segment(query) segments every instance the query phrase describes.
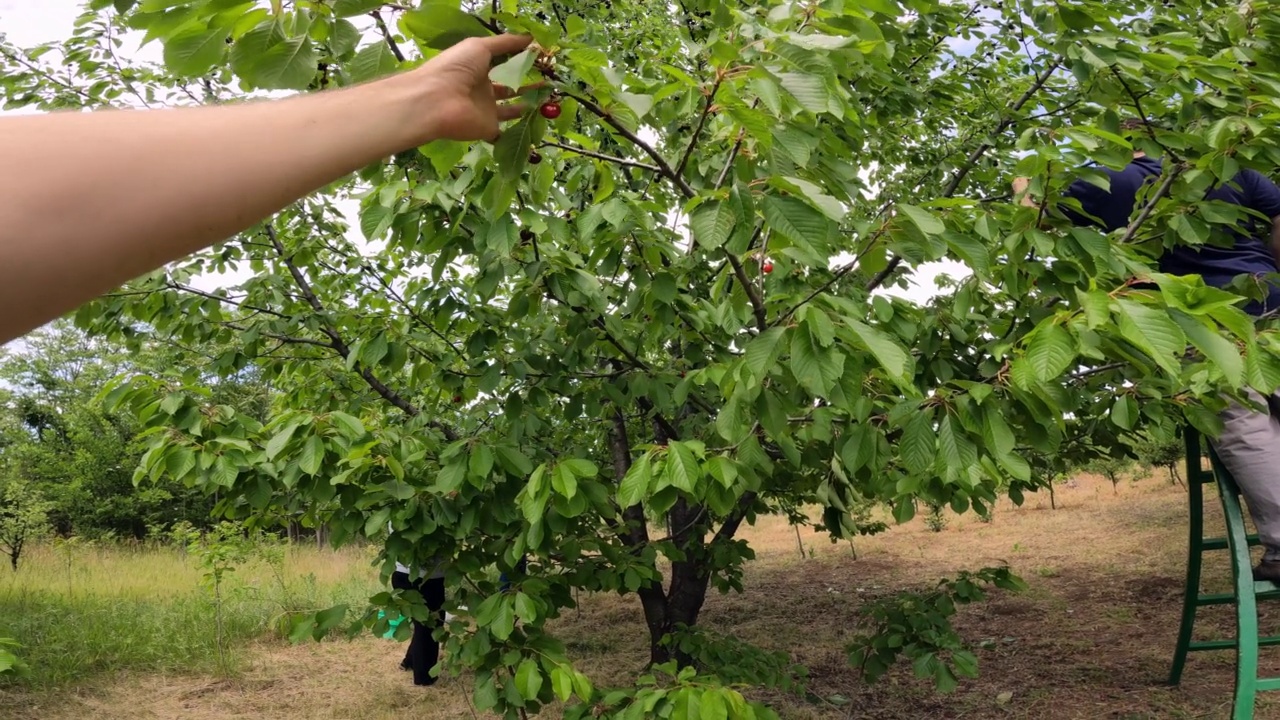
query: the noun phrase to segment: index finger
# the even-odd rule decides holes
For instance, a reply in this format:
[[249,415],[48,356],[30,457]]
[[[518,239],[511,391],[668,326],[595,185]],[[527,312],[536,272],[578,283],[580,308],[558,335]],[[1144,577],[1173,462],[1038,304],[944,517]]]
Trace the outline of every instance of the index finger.
[[479,38],[486,50],[494,57],[513,54],[522,50],[532,42],[532,36],[522,35],[504,34]]

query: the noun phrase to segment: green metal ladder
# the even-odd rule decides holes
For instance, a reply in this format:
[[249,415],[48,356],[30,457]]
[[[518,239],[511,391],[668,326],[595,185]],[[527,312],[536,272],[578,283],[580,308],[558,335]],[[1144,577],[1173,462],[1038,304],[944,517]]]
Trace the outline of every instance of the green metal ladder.
[[[1259,647],[1280,645],[1280,636],[1258,637],[1257,600],[1280,598],[1280,587],[1271,582],[1254,582],[1249,547],[1259,544],[1258,536],[1246,532],[1238,485],[1208,443],[1204,443],[1198,432],[1189,427],[1185,429],[1187,480],[1190,508],[1187,574],[1180,630],[1169,679],[1169,685],[1179,685],[1189,651],[1236,649],[1236,676],[1232,720],[1252,720],[1257,691],[1280,690],[1280,678],[1258,678]],[[1237,638],[1202,641],[1192,641],[1196,612],[1200,606],[1235,604],[1236,610]],[[1231,555],[1233,588],[1232,592],[1207,594],[1200,592],[1203,552],[1227,549]],[[1226,537],[1204,538],[1204,486],[1216,481],[1225,517]],[[1208,453],[1211,469],[1204,469],[1202,459]]]

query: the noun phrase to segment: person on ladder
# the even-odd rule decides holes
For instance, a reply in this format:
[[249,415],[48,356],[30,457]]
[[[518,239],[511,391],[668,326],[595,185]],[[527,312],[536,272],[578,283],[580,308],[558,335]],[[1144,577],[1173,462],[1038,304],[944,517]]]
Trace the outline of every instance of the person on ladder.
[[[1255,580],[1280,582],[1280,392],[1266,398],[1250,388],[1249,397],[1267,412],[1258,412],[1233,400],[1221,416],[1225,428],[1213,444],[1221,460],[1236,480],[1246,500],[1265,552],[1252,574]],[[1200,275],[1208,286],[1224,287],[1242,273],[1256,277],[1259,283],[1267,283],[1267,276],[1280,272],[1280,188],[1260,172],[1243,169],[1229,183],[1210,191],[1205,198],[1243,206],[1270,221],[1249,220],[1233,231],[1231,245],[1180,246],[1169,250],[1157,261],[1161,272],[1173,275]],[[1127,226],[1135,210],[1137,195],[1145,184],[1161,176],[1161,160],[1136,150],[1131,163],[1121,170],[1099,167],[1110,179],[1109,191],[1077,178],[1063,194],[1080,202],[1082,213],[1063,206],[1059,208],[1077,226],[1095,226],[1109,233]],[[1255,316],[1280,309],[1280,286],[1269,285],[1266,299],[1249,303],[1242,309]],[[1012,187],[1023,205],[1039,207],[1041,203],[1028,194],[1029,179],[1016,177]],[[1130,134],[1150,130],[1151,124],[1141,118],[1131,118],[1122,122],[1122,129]]]

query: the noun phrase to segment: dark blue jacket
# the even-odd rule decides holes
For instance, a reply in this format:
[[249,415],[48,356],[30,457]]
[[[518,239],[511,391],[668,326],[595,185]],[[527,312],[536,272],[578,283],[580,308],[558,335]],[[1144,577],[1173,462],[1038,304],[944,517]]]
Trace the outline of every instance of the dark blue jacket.
[[[1261,275],[1278,272],[1276,261],[1269,248],[1270,223],[1251,219],[1232,232],[1232,242],[1229,246],[1205,245],[1195,247],[1179,246],[1168,250],[1159,260],[1159,271],[1175,275],[1200,274],[1208,285],[1222,287],[1241,274]],[[1141,156],[1120,171],[1100,167],[1110,178],[1110,191],[1104,190],[1083,180],[1076,180],[1064,194],[1081,202],[1084,214],[1064,209],[1067,216],[1078,225],[1093,225],[1109,232],[1125,227],[1133,214],[1137,195],[1142,186],[1161,174],[1160,160]],[[1230,183],[1210,191],[1205,199],[1223,201],[1253,210],[1268,218],[1280,217],[1280,188],[1262,174],[1252,170],[1243,170]],[[1280,287],[1273,287],[1266,303],[1251,303],[1243,308],[1254,315],[1280,307]]]

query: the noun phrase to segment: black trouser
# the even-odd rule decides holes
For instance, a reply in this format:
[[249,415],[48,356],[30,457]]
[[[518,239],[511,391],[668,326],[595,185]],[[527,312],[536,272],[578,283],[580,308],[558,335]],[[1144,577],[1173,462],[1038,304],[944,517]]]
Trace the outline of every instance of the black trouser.
[[439,660],[439,644],[433,636],[434,629],[443,625],[444,619],[443,607],[445,598],[444,578],[424,579],[412,582],[407,574],[402,572],[394,572],[391,578],[392,587],[398,590],[415,590],[421,594],[431,615],[427,624],[413,620],[413,634],[403,662],[404,666],[412,670],[415,685],[432,685],[436,680],[429,673]]

